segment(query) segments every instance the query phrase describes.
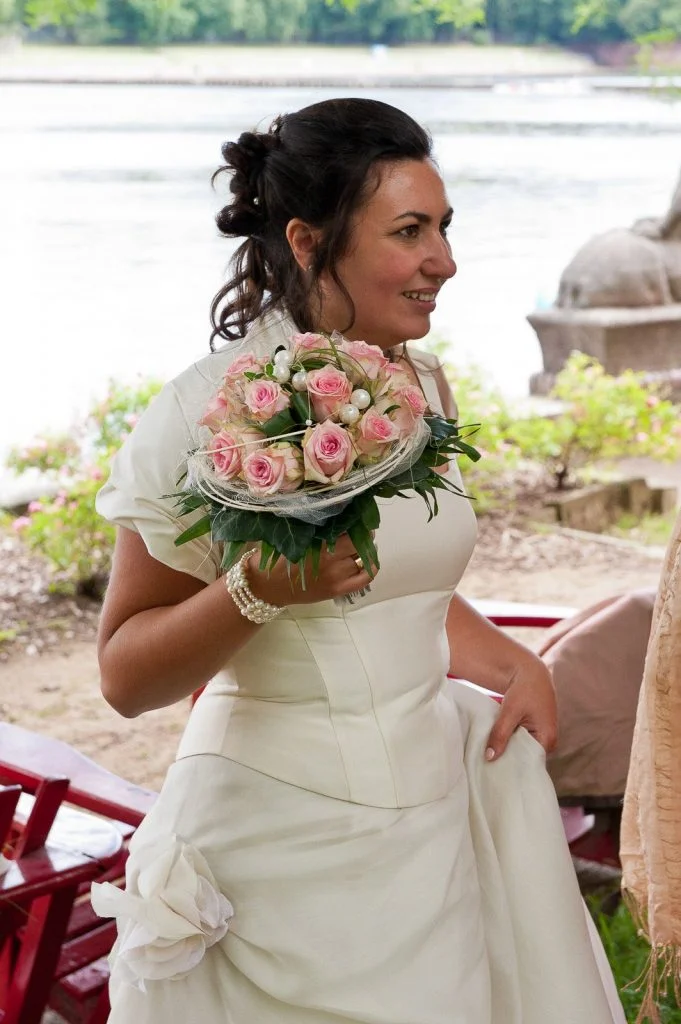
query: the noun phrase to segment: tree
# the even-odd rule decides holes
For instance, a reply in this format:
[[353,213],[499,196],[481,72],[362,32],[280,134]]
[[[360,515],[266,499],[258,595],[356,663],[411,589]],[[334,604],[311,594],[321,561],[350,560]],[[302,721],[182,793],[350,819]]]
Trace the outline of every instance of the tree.
[[18,20],[23,22],[33,29],[48,25],[59,25],[72,23],[80,14],[92,11],[96,8],[98,0],[24,0],[20,0],[16,5],[19,15]]

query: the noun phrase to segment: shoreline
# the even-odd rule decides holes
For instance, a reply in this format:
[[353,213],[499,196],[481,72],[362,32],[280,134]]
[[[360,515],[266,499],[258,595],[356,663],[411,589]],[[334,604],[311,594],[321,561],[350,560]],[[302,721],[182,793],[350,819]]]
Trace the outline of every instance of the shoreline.
[[131,46],[80,46],[32,43],[0,38],[0,84],[142,85],[219,86],[266,88],[430,88],[491,89],[503,84],[521,82],[541,84],[557,80],[588,80],[594,84],[623,78],[621,74],[612,77],[612,69],[599,67],[592,57],[566,49],[536,46],[449,44],[443,45],[373,46],[269,45],[243,46],[214,44],[153,47]]
[[538,91],[640,90],[681,85],[681,76],[676,68],[668,73],[640,74],[633,68],[616,68],[600,65],[585,54],[566,49],[504,45],[476,46],[469,44],[387,46],[253,45],[177,45],[161,47],[102,46],[98,47],[29,43],[0,39],[0,84],[141,85],[260,88],[386,88],[463,89],[530,88]]
[[657,74],[623,73],[605,69],[600,73],[573,71],[520,72],[434,74],[411,73],[390,75],[378,74],[335,75],[330,73],[315,75],[274,74],[270,75],[225,74],[188,69],[171,73],[115,71],[84,71],[69,69],[14,70],[3,68],[0,61],[0,86],[16,85],[170,87],[273,89],[376,89],[497,91],[507,93],[535,93],[541,95],[584,95],[599,93],[658,93],[681,90],[681,74]]

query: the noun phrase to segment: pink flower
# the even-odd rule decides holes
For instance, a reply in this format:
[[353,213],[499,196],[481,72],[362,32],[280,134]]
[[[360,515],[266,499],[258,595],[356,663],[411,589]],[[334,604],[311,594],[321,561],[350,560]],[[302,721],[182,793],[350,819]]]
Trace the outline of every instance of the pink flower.
[[649,434],[645,432],[640,431],[635,434],[635,440],[637,443],[644,444],[649,441]]
[[225,424],[234,410],[234,403],[227,400],[226,395],[221,391],[217,391],[210,399],[206,407],[202,418],[198,421],[200,425],[209,427],[211,430],[216,431]]
[[301,486],[304,474],[302,453],[298,447],[291,442],[281,441],[258,450],[244,457],[243,462],[243,476],[251,494],[260,497],[264,497],[291,492]]
[[258,423],[265,423],[276,414],[289,406],[290,399],[278,383],[265,379],[256,379],[245,384],[243,389],[245,402],[253,417]]
[[414,384],[413,377],[406,370],[403,365],[389,362],[382,370],[379,381],[383,386],[378,393],[382,393],[388,389],[395,391]]
[[27,516],[20,516],[13,520],[12,526],[15,531],[19,532],[25,528],[30,524],[30,518]]
[[303,448],[305,468],[305,479],[325,484],[337,482],[349,472],[353,465],[355,453],[351,439],[347,431],[331,420],[327,420],[306,431],[303,441]]
[[319,350],[331,350],[331,345],[328,338],[323,335],[315,333],[308,332],[306,333],[297,333],[292,335],[291,340],[292,344],[291,351],[294,361],[304,358],[306,354],[315,353]]
[[245,353],[235,359],[229,366],[224,374],[224,380],[230,383],[235,380],[242,377],[247,372],[259,373],[263,370],[265,363],[261,360],[251,353]]
[[349,402],[352,386],[346,374],[331,364],[327,364],[320,369],[309,371],[307,377],[307,391],[310,398],[315,416],[320,422],[337,415],[341,406]]
[[427,402],[420,388],[410,383],[394,394],[394,401],[399,404],[399,408],[392,414],[394,422],[399,431],[401,436],[408,436],[414,432],[416,421],[424,415],[427,409]]
[[[348,362],[347,371],[352,380],[357,383],[366,379],[376,380],[381,372],[389,365],[389,360],[378,346],[370,345],[361,340],[353,341],[343,340],[339,347],[341,351],[351,357],[354,362]],[[356,365],[359,361],[361,368]]]
[[215,471],[220,476],[227,480],[232,479],[242,470],[242,452],[236,434],[224,428],[213,436],[208,453],[211,455]]
[[28,508],[28,512],[32,514],[38,512],[42,511],[42,507],[43,507],[41,502],[37,500],[34,500],[29,503]]
[[364,415],[359,422],[357,429],[356,440],[357,448],[361,454],[363,462],[379,461],[383,456],[386,450],[386,446],[398,440],[400,436],[399,428],[388,416],[371,408]]

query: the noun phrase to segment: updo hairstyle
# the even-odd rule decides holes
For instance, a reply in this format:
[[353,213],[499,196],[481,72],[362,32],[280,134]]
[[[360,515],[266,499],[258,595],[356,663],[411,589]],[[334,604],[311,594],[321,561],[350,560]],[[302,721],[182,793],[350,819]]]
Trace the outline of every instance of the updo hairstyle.
[[[286,309],[301,331],[312,331],[311,304],[322,271],[328,271],[348,301],[352,314],[350,324],[337,327],[346,331],[355,319],[352,301],[337,273],[337,261],[347,253],[353,216],[381,181],[371,172],[377,163],[400,160],[424,160],[432,155],[431,136],[408,115],[387,103],[361,98],[329,99],[275,119],[267,132],[242,132],[237,142],[226,142],[221,149],[225,163],[215,173],[212,180],[225,172],[231,174],[230,188],[233,198],[216,216],[218,228],[227,237],[244,237],[231,262],[232,276],[214,298],[211,308],[211,349],[217,336],[229,341],[243,337],[252,321],[272,309]],[[286,238],[286,226],[295,217],[322,231],[310,268],[299,268]]]

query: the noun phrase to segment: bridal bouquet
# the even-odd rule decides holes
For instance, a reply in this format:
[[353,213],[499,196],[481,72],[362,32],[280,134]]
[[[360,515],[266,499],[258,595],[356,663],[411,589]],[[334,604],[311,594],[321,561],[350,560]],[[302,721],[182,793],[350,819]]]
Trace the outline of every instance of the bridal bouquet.
[[373,577],[380,564],[372,536],[381,519],[376,499],[416,492],[426,501],[430,518],[438,512],[437,489],[464,492],[436,469],[460,452],[477,461],[480,454],[463,440],[456,422],[430,413],[421,389],[404,369],[388,360],[380,348],[334,335],[293,334],[288,348],[281,346],[266,359],[243,353],[227,368],[220,386],[210,400],[199,423],[202,429],[199,447],[190,454],[182,491],[178,495],[178,514],[204,513],[174,541],[178,546],[210,531],[213,541],[224,543],[223,570],[233,566],[247,546],[260,545],[260,569],[269,569],[282,557],[302,570],[308,556],[313,574],[317,571],[323,543],[332,549],[340,535],[348,533],[367,572]]

